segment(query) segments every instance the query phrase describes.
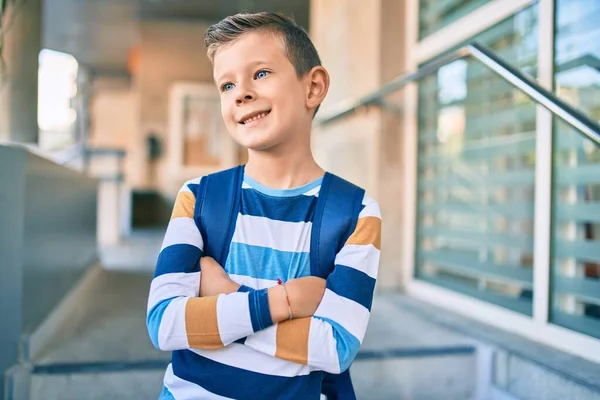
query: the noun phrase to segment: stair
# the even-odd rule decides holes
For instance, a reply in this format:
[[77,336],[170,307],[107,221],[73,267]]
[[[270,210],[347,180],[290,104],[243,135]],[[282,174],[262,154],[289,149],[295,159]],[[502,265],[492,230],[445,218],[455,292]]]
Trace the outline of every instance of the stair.
[[93,288],[79,306],[84,310],[77,319],[69,322],[56,337],[51,340],[32,362],[31,381],[29,396],[30,400],[137,399],[156,399],[162,388],[162,377],[170,355],[156,350],[150,342],[145,325],[146,302],[152,276],[147,271],[143,273],[102,270]]
[[[102,269],[98,275],[95,284],[78,306],[85,312],[76,313],[81,316],[72,320],[44,348],[32,361],[29,395],[30,400],[52,400],[117,399],[122,400],[155,399],[160,392],[165,368],[169,361],[169,354],[157,351],[152,345],[147,335],[145,323],[146,302],[151,278],[150,272],[128,272]],[[476,356],[474,348],[468,339],[439,329],[416,315],[404,312],[384,297],[375,301],[370,326],[361,351],[351,370],[358,398],[371,400],[404,398],[417,399],[474,399],[476,392]]]

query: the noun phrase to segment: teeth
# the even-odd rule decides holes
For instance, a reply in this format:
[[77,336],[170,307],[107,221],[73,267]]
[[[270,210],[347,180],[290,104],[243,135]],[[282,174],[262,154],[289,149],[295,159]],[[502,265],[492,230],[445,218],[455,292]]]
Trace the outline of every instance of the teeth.
[[264,117],[268,114],[268,112],[264,112],[262,113],[257,115],[253,117],[246,119],[242,121],[245,124],[250,123],[256,120],[260,119]]

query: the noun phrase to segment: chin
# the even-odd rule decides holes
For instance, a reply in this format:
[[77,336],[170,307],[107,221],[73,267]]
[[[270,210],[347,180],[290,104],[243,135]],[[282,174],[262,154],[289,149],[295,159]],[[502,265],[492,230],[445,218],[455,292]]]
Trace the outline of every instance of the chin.
[[277,141],[269,140],[255,140],[251,141],[241,142],[242,146],[250,150],[255,151],[266,151],[271,149],[277,146],[278,142]]
[[254,132],[250,135],[246,132],[236,135],[235,139],[237,143],[246,148],[250,150],[257,151],[265,151],[277,146],[278,144],[282,142],[282,138],[276,135],[273,135],[265,132],[265,133]]

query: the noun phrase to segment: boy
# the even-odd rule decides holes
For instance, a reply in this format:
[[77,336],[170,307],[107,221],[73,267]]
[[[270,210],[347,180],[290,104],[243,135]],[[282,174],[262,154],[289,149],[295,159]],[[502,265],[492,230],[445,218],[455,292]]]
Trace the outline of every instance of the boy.
[[229,132],[238,143],[248,149],[248,160],[244,173],[240,207],[226,265],[221,267],[213,258],[203,257],[204,242],[197,224],[195,202],[203,177],[187,182],[178,194],[150,288],[147,321],[150,336],[157,349],[173,352],[172,363],[167,367],[161,399],[319,399],[324,371],[337,374],[347,370],[356,355],[367,327],[379,261],[381,220],[378,204],[372,198],[364,197],[356,228],[336,257],[334,270],[326,280],[310,275],[309,258],[312,216],[324,173],[312,156],[310,142],[312,119],[328,90],[329,78],[308,35],[292,21],[275,13],[233,15],[209,28],[205,38],[216,84],[220,91],[222,115]]

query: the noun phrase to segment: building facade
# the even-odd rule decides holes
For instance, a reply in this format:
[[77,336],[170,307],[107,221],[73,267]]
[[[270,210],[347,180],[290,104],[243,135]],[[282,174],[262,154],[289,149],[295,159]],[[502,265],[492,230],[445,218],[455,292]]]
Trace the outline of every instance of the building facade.
[[[322,128],[316,133],[315,146],[325,165],[334,170],[355,171],[354,178],[378,195],[386,218],[381,286],[402,287],[412,296],[439,305],[513,333],[600,363],[600,148],[474,58],[465,58],[446,65],[423,79],[383,98],[393,108],[370,107]],[[598,44],[600,3],[589,0],[487,0],[454,1],[423,0],[402,2],[380,1],[368,11],[357,3],[355,8],[337,2],[313,1],[311,30],[332,76],[332,100],[369,94],[392,76],[416,69],[473,41],[480,43],[595,120],[600,120],[600,48]],[[327,25],[332,16],[343,14],[343,27]],[[344,152],[329,156],[333,148]]]

